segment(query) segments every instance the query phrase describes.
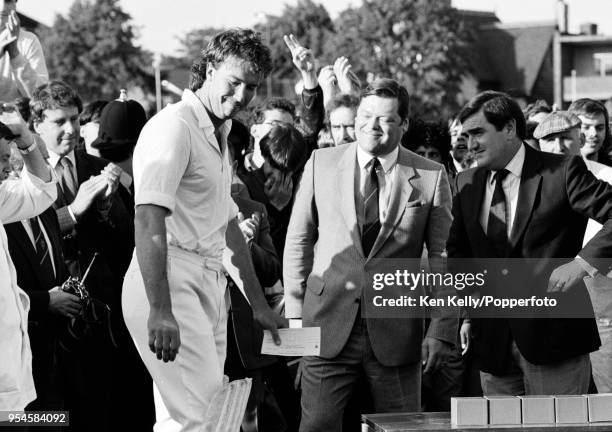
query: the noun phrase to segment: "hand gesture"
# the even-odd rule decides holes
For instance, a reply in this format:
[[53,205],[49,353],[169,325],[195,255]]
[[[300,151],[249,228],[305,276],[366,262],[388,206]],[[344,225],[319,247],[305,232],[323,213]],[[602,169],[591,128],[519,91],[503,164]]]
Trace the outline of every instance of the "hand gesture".
[[323,67],[319,73],[318,78],[318,82],[322,90],[324,97],[324,103],[325,105],[339,92],[338,81],[333,69],[332,65],[328,65]]
[[101,172],[101,174],[107,181],[107,187],[104,196],[105,199],[108,198],[118,189],[120,177],[123,172],[121,168],[113,163],[109,163]]
[[77,219],[88,210],[95,199],[103,194],[107,189],[108,183],[107,176],[99,175],[97,176],[93,176],[88,180],[82,183],[79,188],[76,196],[74,200],[69,206]]
[[249,219],[245,219],[243,213],[239,212],[237,217],[239,224],[238,224],[247,243],[253,240],[256,236],[258,232],[261,221],[261,213],[257,212],[253,213]]
[[4,52],[7,47],[11,44],[17,40],[17,37],[11,34],[10,30],[8,28],[4,28],[0,33],[0,55],[4,55]]
[[34,143],[34,139],[26,123],[18,110],[13,104],[1,103],[0,106],[0,122],[4,123],[9,128],[13,134],[17,135],[19,137],[15,140],[19,149],[25,149]]
[[338,57],[333,66],[333,70],[335,75],[340,92],[346,94],[353,94],[357,92],[354,84],[351,80],[350,76],[351,70],[351,65],[347,57]]
[[293,34],[288,35],[290,36],[285,35],[283,38],[285,43],[291,52],[293,62],[297,69],[300,71],[305,89],[313,89],[317,87],[316,65],[316,61],[312,52],[312,51],[302,46]]
[[270,202],[276,209],[281,210],[288,204],[291,199],[293,188],[293,183],[291,175],[286,175],[284,178],[279,175],[270,175],[267,179],[264,185],[264,191]]
[[152,352],[156,354],[158,360],[162,360],[165,362],[174,361],[178,352],[181,343],[180,338],[180,332],[178,324],[174,316],[170,310],[151,308],[147,324],[149,339],[148,337],[149,346]]
[[8,29],[9,39],[13,39],[6,47],[11,57],[16,57],[19,53],[16,42],[19,36],[20,32],[20,22],[16,11],[12,10],[9,15],[8,20],[6,26],[6,31]]
[[49,291],[49,302],[48,307],[49,311],[55,314],[64,316],[68,318],[75,318],[80,312],[82,306],[79,297],[64,291],[59,288],[61,287],[55,287]]
[[293,63],[301,73],[308,73],[314,71],[316,66],[315,63],[315,59],[311,50],[306,48],[301,45],[293,34],[288,35],[290,36],[284,35],[283,38],[284,42],[291,52]]

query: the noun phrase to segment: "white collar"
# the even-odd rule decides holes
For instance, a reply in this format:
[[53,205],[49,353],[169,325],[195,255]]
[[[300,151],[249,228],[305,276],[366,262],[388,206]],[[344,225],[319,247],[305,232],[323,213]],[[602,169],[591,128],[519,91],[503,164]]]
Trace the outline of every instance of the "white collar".
[[[181,99],[192,107],[194,111],[200,127],[209,132],[214,133],[214,126],[210,117],[199,97],[189,89],[185,89]],[[231,128],[231,120],[226,120],[219,126],[219,131],[222,136],[227,137]]]
[[[522,170],[524,164],[525,156],[525,151],[524,144],[521,143],[519,148],[513,157],[508,163],[505,168],[508,171],[518,178],[522,177],[521,176]],[[496,171],[491,171],[489,181],[492,182]]]
[[[384,174],[390,171],[397,162],[398,157],[399,153],[399,144],[390,152],[384,155],[376,156],[381,164]],[[374,156],[366,152],[360,147],[358,143],[354,143],[357,147],[357,160],[360,168],[364,170],[370,162]]]
[[[48,160],[49,164],[54,170],[62,157],[57,154],[50,150],[48,150],[49,157]],[[75,157],[74,150],[73,150],[65,156],[63,156],[63,157],[68,158],[71,162],[73,167],[76,167],[76,161]]]

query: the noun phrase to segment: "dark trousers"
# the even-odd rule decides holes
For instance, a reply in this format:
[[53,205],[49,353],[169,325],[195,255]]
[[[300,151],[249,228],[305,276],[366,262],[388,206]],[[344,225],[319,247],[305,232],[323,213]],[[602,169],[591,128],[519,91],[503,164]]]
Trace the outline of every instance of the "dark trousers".
[[338,356],[332,359],[326,359],[319,357],[306,357],[302,359],[301,397],[302,415],[300,432],[338,432],[342,431],[343,414],[351,397],[355,392],[357,384],[362,377],[371,397],[373,409],[376,413],[395,412],[420,412],[421,362],[394,367],[384,366],[376,359],[371,346],[365,321],[358,316],[348,341]]

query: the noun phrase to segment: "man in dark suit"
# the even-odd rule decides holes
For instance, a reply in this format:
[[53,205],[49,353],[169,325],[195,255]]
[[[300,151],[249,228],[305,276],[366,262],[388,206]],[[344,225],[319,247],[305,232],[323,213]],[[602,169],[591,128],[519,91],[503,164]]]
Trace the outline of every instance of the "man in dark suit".
[[[476,319],[472,321],[473,349],[480,362],[481,382],[485,394],[580,394],[588,391],[590,373],[589,352],[596,350],[600,344],[594,319],[586,317],[592,308],[583,280],[584,276],[610,272],[610,260],[601,260],[612,255],[612,187],[595,179],[580,158],[541,153],[524,144],[525,120],[519,106],[508,96],[502,93],[488,91],[475,96],[458,114],[464,130],[468,135],[468,145],[476,160],[478,167],[458,174],[456,181],[457,194],[453,204],[453,221],[447,246],[449,258],[505,258],[510,265],[518,259],[538,259],[536,266],[522,269],[519,273],[530,272],[530,283],[510,284],[497,281],[482,288],[503,296],[556,296],[577,310],[587,311],[582,318],[571,319],[555,317],[542,320],[542,316],[521,318]],[[588,218],[596,219],[605,226],[583,249],[582,240]],[[562,266],[553,262],[553,258],[567,258]],[[508,279],[513,280],[516,275],[510,274]]]
[[5,225],[11,257],[16,268],[18,285],[30,296],[31,306],[28,318],[28,330],[32,352],[32,369],[37,396],[36,400],[27,406],[28,410],[42,410],[61,409],[63,401],[57,366],[57,351],[59,331],[68,324],[68,319],[77,315],[81,307],[78,297],[63,291],[59,288],[68,276],[63,257],[59,227],[54,209],[49,208],[39,216],[26,220]]
[[379,78],[368,87],[362,97],[356,119],[357,142],[337,147],[315,150],[307,163],[297,192],[287,235],[283,266],[287,318],[303,319],[304,326],[321,327],[320,356],[304,357],[302,361],[302,412],[301,431],[341,431],[343,412],[358,380],[364,376],[376,412],[420,411],[421,360],[427,371],[436,369],[456,339],[457,319],[433,318],[424,339],[424,319],[373,317],[361,311],[373,302],[367,279],[380,270],[378,258],[395,258],[418,265],[425,244],[433,270],[442,272],[446,269],[441,261],[450,224],[451,195],[443,165],[426,160],[398,145],[407,125],[409,98],[407,90],[394,80]]
[[[64,352],[66,366],[74,371],[69,376],[67,402],[75,409],[71,416],[71,425],[89,430],[110,430],[120,416],[123,421],[140,417],[132,411],[139,408],[139,401],[135,401],[125,416],[118,414],[116,396],[121,391],[116,382],[118,374],[112,370],[112,358],[116,349],[113,335],[121,326],[120,300],[123,277],[129,264],[134,245],[133,219],[116,189],[124,187],[119,184],[119,171],[105,160],[74,149],[79,139],[79,116],[82,104],[78,94],[64,82],[53,81],[36,89],[32,97],[31,106],[33,126],[44,142],[49,154],[48,162],[55,171],[58,179],[58,199],[54,205],[62,236],[64,257],[70,274],[81,278],[96,252],[97,257],[84,283],[91,296],[109,306],[111,311],[110,318],[101,313],[101,321],[91,326],[89,335],[78,341],[71,352]],[[151,428],[152,419],[139,422],[141,428]]]

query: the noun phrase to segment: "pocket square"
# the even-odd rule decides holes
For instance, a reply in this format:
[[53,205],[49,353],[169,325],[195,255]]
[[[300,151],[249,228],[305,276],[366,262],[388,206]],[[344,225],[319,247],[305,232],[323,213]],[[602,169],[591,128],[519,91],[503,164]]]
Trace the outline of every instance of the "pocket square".
[[416,208],[421,207],[425,205],[425,201],[420,200],[416,199],[418,200],[408,201],[406,204],[406,208]]

